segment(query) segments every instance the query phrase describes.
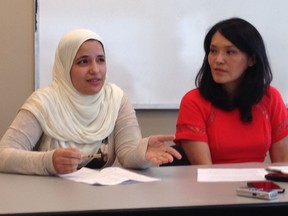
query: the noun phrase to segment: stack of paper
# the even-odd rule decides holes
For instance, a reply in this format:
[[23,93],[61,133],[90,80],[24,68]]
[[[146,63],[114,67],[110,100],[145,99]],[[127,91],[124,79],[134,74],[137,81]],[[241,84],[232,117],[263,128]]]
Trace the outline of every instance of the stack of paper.
[[66,179],[89,184],[110,185],[114,185],[129,181],[143,182],[147,182],[158,181],[161,179],[149,177],[144,175],[138,174],[119,167],[108,167],[101,170],[97,170],[84,167],[79,170],[75,172],[68,174],[58,175],[61,177]]
[[198,174],[197,178],[198,182],[216,182],[220,181],[220,182],[241,181],[254,181],[265,180],[265,176],[267,173],[266,169],[260,168],[237,168],[233,169],[227,168],[199,168],[197,174]]
[[288,166],[270,166],[266,169],[269,171],[276,172],[280,172],[286,174],[288,174]]

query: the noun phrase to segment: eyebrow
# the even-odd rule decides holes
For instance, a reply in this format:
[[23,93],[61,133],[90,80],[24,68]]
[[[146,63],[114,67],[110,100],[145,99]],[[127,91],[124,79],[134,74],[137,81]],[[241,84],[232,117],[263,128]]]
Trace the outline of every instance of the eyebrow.
[[[74,59],[76,60],[87,58],[90,58],[90,56],[88,55],[83,55],[81,56],[80,56],[77,58]],[[99,57],[105,58],[105,55],[104,54],[100,54],[96,56]]]
[[89,55],[83,55],[81,56],[80,56],[76,59],[87,58],[89,57]]
[[[223,46],[226,48],[238,48],[236,46],[232,44],[233,45]],[[210,47],[219,47],[217,45],[211,44],[210,43]]]
[[84,59],[88,58],[88,55],[82,55],[84,56],[75,57],[74,62],[76,62],[82,59]]

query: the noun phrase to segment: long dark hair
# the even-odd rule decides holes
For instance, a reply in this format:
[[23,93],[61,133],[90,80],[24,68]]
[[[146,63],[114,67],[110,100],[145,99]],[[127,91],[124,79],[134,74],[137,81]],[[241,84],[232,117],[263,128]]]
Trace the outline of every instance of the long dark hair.
[[[233,18],[225,20],[219,22],[212,27],[207,34],[204,40],[204,44],[205,56],[201,67],[196,77],[195,82],[196,87],[198,87],[202,96],[208,100],[215,106],[226,111],[230,111],[238,107],[240,111],[240,119],[244,122],[250,122],[253,120],[252,113],[252,106],[261,100],[271,82],[273,77],[267,56],[263,40],[260,34],[256,28],[248,22],[240,18]],[[208,56],[210,49],[211,39],[216,32],[220,32],[222,36],[223,36],[235,45],[239,49],[250,57],[254,56],[255,60],[255,64],[251,67],[248,67],[244,73],[235,98],[231,103],[228,94],[221,84],[214,82],[208,60]]]

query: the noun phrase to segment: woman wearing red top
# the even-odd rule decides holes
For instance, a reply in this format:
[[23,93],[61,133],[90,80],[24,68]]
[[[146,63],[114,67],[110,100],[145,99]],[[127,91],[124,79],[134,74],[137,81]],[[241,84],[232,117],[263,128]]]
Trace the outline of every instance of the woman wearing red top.
[[195,83],[197,88],[186,93],[182,99],[177,122],[175,143],[182,146],[190,164],[209,164],[251,162],[263,162],[268,151],[272,162],[288,162],[288,117],[286,108],[280,93],[274,87],[270,86],[272,79],[272,74],[267,57],[263,40],[256,28],[245,20],[238,18],[231,18],[220,22],[213,26],[207,34],[204,41],[205,55],[202,66],[196,77]]

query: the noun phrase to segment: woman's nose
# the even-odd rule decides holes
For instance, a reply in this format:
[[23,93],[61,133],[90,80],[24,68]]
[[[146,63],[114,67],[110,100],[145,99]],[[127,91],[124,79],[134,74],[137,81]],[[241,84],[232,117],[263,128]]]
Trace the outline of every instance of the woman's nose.
[[91,73],[97,73],[99,69],[98,64],[96,62],[92,62],[94,63],[91,63],[89,71]]
[[225,57],[224,57],[223,53],[218,53],[216,57],[216,63],[221,64],[225,63],[224,62]]

